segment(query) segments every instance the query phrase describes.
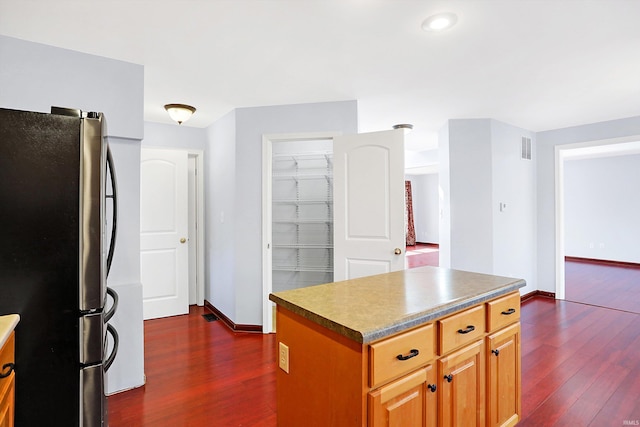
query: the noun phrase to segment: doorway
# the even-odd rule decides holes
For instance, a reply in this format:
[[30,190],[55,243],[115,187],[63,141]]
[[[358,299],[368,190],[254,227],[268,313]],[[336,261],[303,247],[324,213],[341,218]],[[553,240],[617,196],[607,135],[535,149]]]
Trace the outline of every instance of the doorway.
[[[566,177],[567,162],[574,162],[583,159],[594,159],[640,153],[640,143],[637,137],[622,138],[556,146],[556,211],[555,215],[556,223],[556,299],[563,299],[571,298],[577,302],[590,303],[605,306],[604,299],[590,299],[585,293],[584,298],[578,296],[580,291],[572,290],[567,294],[567,284],[574,286],[581,282],[587,283],[579,277],[590,269],[598,272],[590,275],[592,285],[602,288],[613,286],[619,283],[613,271],[605,272],[607,267],[594,265],[589,259],[608,258],[604,253],[605,244],[601,241],[573,243],[576,233],[571,230],[567,236],[567,190],[575,192],[577,187],[573,184],[567,188]],[[603,224],[618,221],[604,213],[597,219]],[[599,283],[596,278],[598,274],[613,274],[609,279],[603,278]],[[629,183],[617,183],[618,188],[628,188]],[[566,255],[574,256],[578,255],[577,259],[566,260]],[[593,293],[593,288],[590,292],[585,286],[585,292]],[[585,182],[584,189],[589,190]],[[590,176],[596,171],[589,171]],[[610,210],[616,206],[609,206]]]
[[141,196],[140,205],[141,279],[143,287],[143,308],[145,320],[155,318],[187,313],[189,304],[204,305],[204,191],[203,152],[199,150],[172,149],[143,147],[141,151]]
[[313,133],[307,134],[263,135],[263,242],[269,242],[263,253],[263,333],[274,332],[275,306],[268,298],[272,290],[284,290],[332,281],[333,276],[332,171],[333,133]]

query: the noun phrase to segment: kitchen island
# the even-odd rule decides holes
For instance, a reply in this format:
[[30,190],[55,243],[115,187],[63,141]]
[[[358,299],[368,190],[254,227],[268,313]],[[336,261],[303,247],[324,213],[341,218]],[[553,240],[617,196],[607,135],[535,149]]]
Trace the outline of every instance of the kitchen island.
[[526,285],[524,280],[434,267],[412,269],[270,294],[270,299],[277,304],[276,322],[278,347],[277,398],[278,426],[333,426],[514,425],[520,418],[520,298],[518,289]]

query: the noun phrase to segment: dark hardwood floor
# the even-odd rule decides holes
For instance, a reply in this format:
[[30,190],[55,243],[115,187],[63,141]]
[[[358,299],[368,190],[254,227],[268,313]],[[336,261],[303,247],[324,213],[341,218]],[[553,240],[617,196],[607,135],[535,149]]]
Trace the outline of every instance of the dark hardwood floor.
[[[110,426],[276,426],[275,397],[275,335],[233,333],[219,321],[207,322],[202,316],[203,308],[192,307],[189,315],[145,321],[145,370],[148,383],[143,387],[109,397]],[[640,314],[580,303],[535,297],[522,304],[522,426],[611,426],[638,425],[640,418]],[[579,280],[583,284],[599,274],[591,270]]]
[[203,307],[191,306],[189,315],[144,321],[146,386],[108,397],[110,427],[167,426],[276,426],[275,381],[275,334],[266,335],[255,333],[234,333],[220,321],[207,322],[202,315],[207,313]]
[[577,259],[570,259],[565,262],[565,300],[570,301],[627,311],[640,314],[640,265],[626,264],[614,264],[600,263]]

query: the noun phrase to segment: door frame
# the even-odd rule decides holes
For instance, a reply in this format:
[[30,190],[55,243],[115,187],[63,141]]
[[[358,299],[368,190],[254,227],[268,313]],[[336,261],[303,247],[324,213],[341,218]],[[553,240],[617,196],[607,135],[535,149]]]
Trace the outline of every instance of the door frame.
[[205,250],[204,246],[205,240],[205,224],[204,217],[205,195],[204,187],[205,183],[204,176],[204,150],[187,149],[188,158],[195,158],[195,183],[196,181],[195,201],[196,213],[195,211],[196,225],[196,264],[195,268],[196,272],[196,304],[199,306],[204,306],[205,290]]
[[[564,160],[579,151],[583,151],[594,147],[636,142],[640,140],[640,135],[621,137],[558,145],[554,147],[555,161],[555,298],[565,300],[565,241],[564,202]],[[609,151],[616,151],[615,148]]]
[[[204,269],[205,261],[205,253],[204,249],[205,235],[204,208],[205,203],[204,180],[204,151],[196,149],[188,149],[177,147],[143,146],[140,149],[160,149],[167,150],[182,151],[186,153],[188,158],[195,158],[196,175],[195,179],[197,188],[195,194],[196,213],[195,217],[196,221],[196,272],[197,276],[196,283],[196,303],[199,307],[204,305],[205,281]],[[191,264],[191,259],[188,263]]]
[[272,166],[273,142],[300,141],[327,140],[333,140],[335,136],[343,135],[341,132],[312,132],[308,133],[263,134],[262,139],[262,280],[263,283],[262,304],[263,317],[262,330],[264,334],[273,332],[273,319],[272,314],[274,305],[269,299],[269,295],[272,291],[272,178]]

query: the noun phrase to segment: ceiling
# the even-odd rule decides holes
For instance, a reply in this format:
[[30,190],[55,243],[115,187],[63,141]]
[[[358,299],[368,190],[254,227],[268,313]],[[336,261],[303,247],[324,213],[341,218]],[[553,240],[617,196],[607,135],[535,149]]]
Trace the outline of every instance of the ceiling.
[[[357,0],[0,0],[0,34],[145,65],[145,121],[171,123],[162,106],[167,103],[188,103],[199,109],[186,126],[207,127],[234,108],[258,106],[358,99],[360,132],[390,129],[395,123],[413,123],[414,131],[407,136],[407,149],[418,151],[437,147],[437,132],[449,118],[493,118],[534,132],[640,115],[640,0],[465,0],[461,1]],[[421,23],[426,17],[445,10],[458,14],[458,25],[440,34],[421,31]]]

